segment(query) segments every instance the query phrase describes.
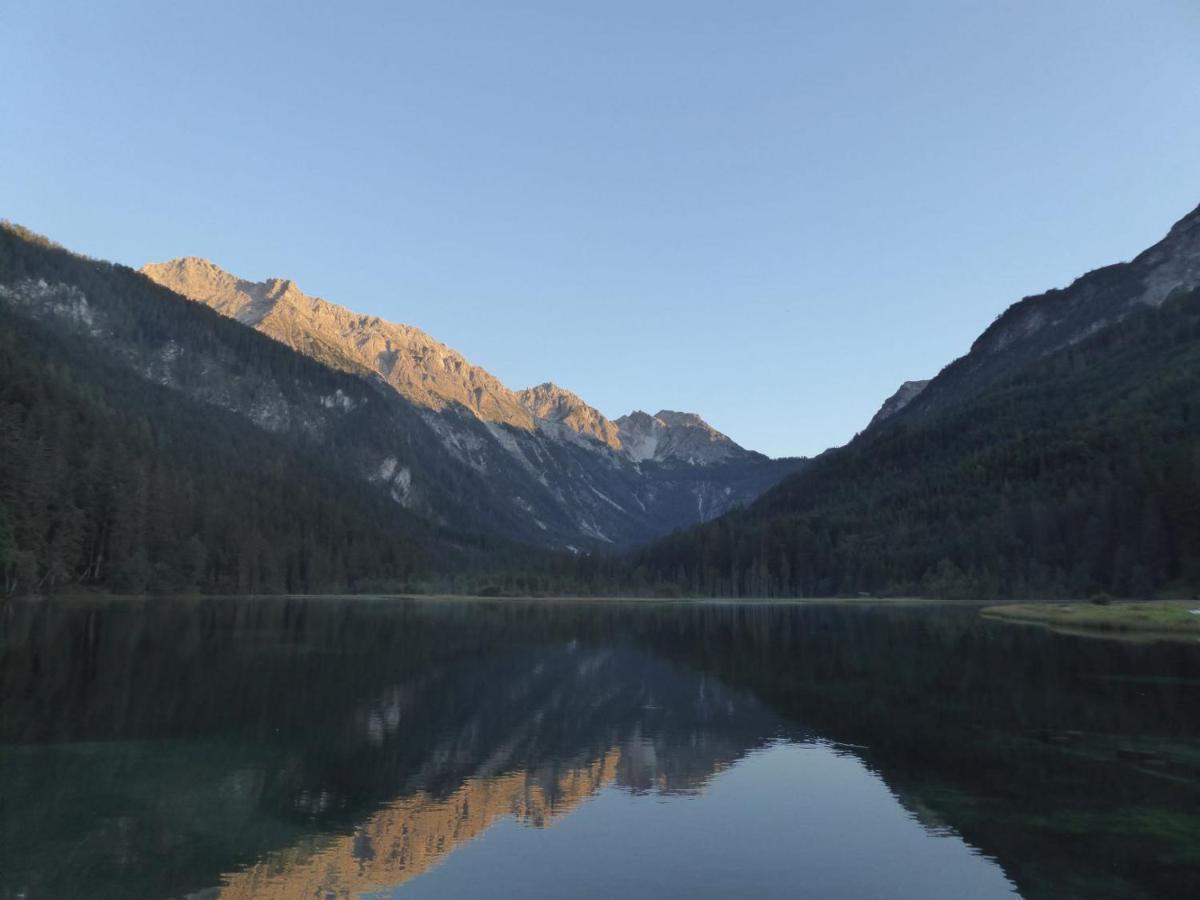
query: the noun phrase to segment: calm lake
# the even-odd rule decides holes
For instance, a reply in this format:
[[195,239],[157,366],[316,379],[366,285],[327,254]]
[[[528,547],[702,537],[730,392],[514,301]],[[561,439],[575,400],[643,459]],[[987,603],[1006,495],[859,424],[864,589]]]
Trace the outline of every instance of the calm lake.
[[0,897],[514,897],[1111,898],[1200,896],[1200,643],[1131,643],[1058,634],[1042,628],[986,621],[966,606],[210,598],[11,603],[0,610]]

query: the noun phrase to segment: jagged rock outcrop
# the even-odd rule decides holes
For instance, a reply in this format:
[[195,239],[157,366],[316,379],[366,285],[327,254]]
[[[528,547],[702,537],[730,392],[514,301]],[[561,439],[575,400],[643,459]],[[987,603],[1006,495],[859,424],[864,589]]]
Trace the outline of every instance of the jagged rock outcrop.
[[748,459],[758,455],[744,449],[695,414],[663,410],[652,416],[639,410],[616,420],[626,454],[636,462],[652,461],[659,462],[673,461],[703,466],[735,459]]
[[868,429],[876,426],[905,408],[928,386],[931,380],[913,380],[904,382],[897,391],[886,400],[868,424]]
[[548,382],[519,392],[518,397],[523,406],[537,419],[545,423],[558,423],[576,433],[593,439],[615,450],[621,450],[622,444],[618,426],[575,394]]
[[203,303],[326,364],[349,371],[376,374],[406,398],[421,407],[440,410],[453,403],[465,407],[484,420],[527,429],[534,428],[533,418],[516,395],[485,370],[472,365],[460,354],[416,328],[356,313],[323,299],[307,296],[291,280],[276,278],[257,283],[236,278],[210,262],[192,257],[143,266],[142,273],[180,294]]

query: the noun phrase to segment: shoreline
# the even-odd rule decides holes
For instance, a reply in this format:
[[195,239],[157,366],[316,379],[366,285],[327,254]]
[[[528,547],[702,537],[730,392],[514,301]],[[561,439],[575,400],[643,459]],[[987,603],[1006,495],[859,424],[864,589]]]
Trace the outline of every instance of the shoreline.
[[0,597],[0,602],[23,603],[138,601],[144,602],[167,601],[197,601],[230,599],[277,600],[298,599],[319,600],[511,603],[609,603],[613,604],[768,605],[892,605],[900,606],[937,605],[982,607],[986,601],[955,600],[911,596],[893,597],[665,597],[626,595],[534,595],[506,596],[442,593],[396,593],[374,592],[352,593],[212,594],[193,593],[159,594],[123,594],[98,591]]
[[1084,636],[1132,639],[1200,640],[1200,611],[1200,600],[1151,600],[1147,601],[1115,601],[1105,604],[1095,604],[1085,601],[1062,603],[1017,603],[986,606],[979,611],[982,617],[1011,623],[1039,625],[1055,630]]

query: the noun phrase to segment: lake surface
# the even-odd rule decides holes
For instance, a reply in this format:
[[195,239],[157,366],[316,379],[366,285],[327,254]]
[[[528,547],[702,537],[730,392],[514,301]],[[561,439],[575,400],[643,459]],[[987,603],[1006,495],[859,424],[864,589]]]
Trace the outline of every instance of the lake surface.
[[974,607],[932,605],[643,603],[212,598],[10,603],[0,614],[0,897],[514,897],[1111,898],[1200,896],[1200,644],[1113,642],[980,619]]

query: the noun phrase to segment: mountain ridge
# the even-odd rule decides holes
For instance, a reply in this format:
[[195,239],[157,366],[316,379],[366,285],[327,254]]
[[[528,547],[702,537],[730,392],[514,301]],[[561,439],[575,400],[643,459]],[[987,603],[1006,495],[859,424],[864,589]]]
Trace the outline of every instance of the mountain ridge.
[[1200,287],[1200,205],[1178,220],[1161,239],[1129,260],[1102,267],[1079,276],[1064,288],[1054,288],[1010,304],[972,343],[968,352],[947,364],[894,420],[898,421],[935,415],[1013,375],[1031,363],[1084,340],[1107,327],[1117,325],[1138,309],[1160,307],[1172,294]]
[[962,355],[921,388],[909,382],[884,404],[871,425],[844,446],[826,451],[742,510],[661,540],[636,553],[638,571],[687,591],[736,596],[824,596],[875,592],[960,598],[1021,597],[1085,597],[1100,593],[1143,598],[1165,589],[1193,595],[1200,584],[1200,416],[1200,226],[1200,206],[1175,223],[1164,238],[1129,261],[1094,270],[1063,288],[1024,298],[1003,311]]
[[684,461],[691,465],[705,465],[737,458],[766,457],[745,449],[711,426],[698,415],[663,409],[653,415],[637,410],[615,420],[626,443],[627,451],[636,462],[651,460],[658,462],[673,459]]
[[[415,326],[391,322],[374,315],[358,313],[323,298],[308,296],[290,279],[276,277],[257,282],[242,279],[207,259],[191,256],[142,265],[140,272],[158,283],[335,367],[376,375],[416,405],[437,411],[458,403],[483,421],[531,431],[540,429],[558,436],[558,428],[546,428],[548,422],[621,452],[629,439],[644,442],[643,432],[622,437],[622,421],[643,424],[631,414],[612,421],[575,394],[549,381],[520,391],[511,390],[488,371],[469,362],[465,356]],[[659,462],[678,459],[701,465],[749,452],[712,428],[698,414],[660,411],[656,433],[683,428],[684,432],[656,442],[660,452],[649,455]],[[711,442],[722,444],[722,451],[700,452],[698,433],[711,434]],[[639,463],[650,457],[640,455],[632,460]]]
[[[409,334],[457,388],[471,385],[454,353],[423,335],[307,297],[287,278],[246,283],[197,258],[180,260],[177,274],[210,290],[213,304],[198,303],[125,266],[81,257],[20,227],[0,226],[0,316],[19,340],[5,340],[10,384],[0,384],[0,440],[9,458],[0,460],[0,592],[78,584],[114,590],[299,591],[433,584],[445,590],[468,589],[488,576],[518,592],[601,549],[622,550],[747,503],[805,462],[752,456],[697,465],[674,459],[636,463],[618,449],[580,432],[587,422],[554,421],[591,408],[559,388],[548,392],[567,402],[562,414],[539,420],[522,402],[497,381],[496,395],[511,407],[420,393],[420,378],[404,380],[379,362],[379,348],[395,357]],[[52,502],[33,490],[40,478],[60,485]],[[616,426],[596,413],[593,420],[612,444]],[[113,517],[131,523],[115,545]],[[410,401],[387,380],[389,375],[423,402]],[[338,521],[352,547],[326,531]],[[122,487],[120,506],[109,500],[113,483]],[[518,425],[483,418],[512,413]],[[119,466],[119,480],[95,466]]]
[[191,256],[163,262],[147,264],[138,270],[160,284],[333,366],[377,375],[405,397],[423,407],[439,410],[454,402],[472,411],[481,419],[531,429],[534,423],[530,414],[495,377],[419,329],[350,310],[322,298],[307,296],[290,279],[274,278],[261,282],[248,282],[206,260]]
[[622,450],[623,444],[618,425],[588,404],[578,395],[551,382],[545,382],[517,392],[518,400],[538,420],[558,423],[583,436],[590,437],[615,450]]

